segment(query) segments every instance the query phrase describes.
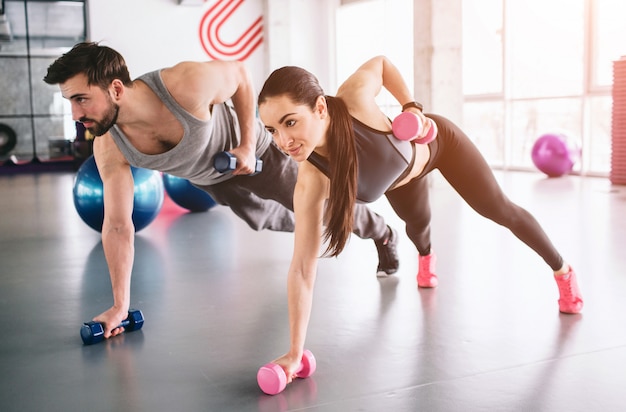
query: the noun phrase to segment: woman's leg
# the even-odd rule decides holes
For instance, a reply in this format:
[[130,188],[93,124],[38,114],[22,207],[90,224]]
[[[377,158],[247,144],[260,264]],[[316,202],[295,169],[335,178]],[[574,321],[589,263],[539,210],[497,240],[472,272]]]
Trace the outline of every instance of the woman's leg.
[[406,232],[409,238],[415,245],[420,255],[424,256],[430,254],[431,243],[430,234],[430,228],[431,212],[429,202],[429,190],[427,177],[414,179],[405,185],[386,193],[386,196],[395,212],[406,223]]
[[481,215],[509,229],[513,234],[539,254],[554,271],[559,271],[563,266],[563,259],[537,221],[528,211],[514,203],[504,194],[495,178],[491,169],[478,150],[465,134],[455,125],[447,119],[433,115],[432,118],[437,122],[441,147],[439,157],[435,163],[435,167],[440,170],[443,176],[470,206]]
[[517,237],[541,256],[554,272],[560,295],[559,304],[560,311],[566,313],[577,313],[582,310],[583,302],[574,271],[567,265],[535,218],[526,210],[510,201],[500,188],[490,168],[478,150],[464,133],[455,125],[445,118],[433,115],[439,130],[438,136],[440,148],[435,164],[445,178],[470,206],[480,214],[509,229]]
[[392,207],[397,214],[406,224],[406,232],[408,236],[415,245],[419,253],[418,260],[418,264],[419,268],[417,276],[417,280],[418,286],[428,288],[435,287],[438,283],[434,268],[436,261],[435,255],[431,250],[430,228],[431,212],[429,202],[429,189],[427,177],[413,179],[408,184],[386,193],[386,195]]

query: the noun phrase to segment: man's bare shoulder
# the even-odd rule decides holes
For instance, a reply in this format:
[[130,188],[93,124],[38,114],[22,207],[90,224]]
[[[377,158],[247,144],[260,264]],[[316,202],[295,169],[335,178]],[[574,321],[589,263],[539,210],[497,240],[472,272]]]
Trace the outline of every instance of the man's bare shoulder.
[[162,70],[161,75],[168,90],[177,101],[188,110],[193,111],[201,107],[208,107],[209,104],[220,103],[231,96],[237,88],[237,83],[229,69],[229,62],[214,61],[202,62],[193,62],[189,61],[179,63],[172,67]]
[[127,160],[119,149],[109,132],[108,132],[101,136],[95,137],[93,144],[94,156],[99,167],[126,167],[130,165]]

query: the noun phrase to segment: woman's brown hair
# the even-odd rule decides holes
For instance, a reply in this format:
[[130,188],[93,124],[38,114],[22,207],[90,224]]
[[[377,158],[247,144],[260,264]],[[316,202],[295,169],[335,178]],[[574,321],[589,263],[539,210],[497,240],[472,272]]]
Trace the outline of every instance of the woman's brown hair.
[[287,66],[276,70],[269,76],[260,92],[258,100],[259,105],[263,104],[267,98],[285,95],[296,104],[303,104],[315,110],[317,99],[321,96],[325,96],[330,120],[327,139],[329,154],[329,169],[330,193],[325,213],[326,228],[324,234],[324,241],[329,241],[324,256],[337,256],[343,250],[352,231],[357,190],[357,173],[356,148],[352,120],[345,103],[339,98],[325,95],[317,79],[313,74],[301,68],[292,66]]

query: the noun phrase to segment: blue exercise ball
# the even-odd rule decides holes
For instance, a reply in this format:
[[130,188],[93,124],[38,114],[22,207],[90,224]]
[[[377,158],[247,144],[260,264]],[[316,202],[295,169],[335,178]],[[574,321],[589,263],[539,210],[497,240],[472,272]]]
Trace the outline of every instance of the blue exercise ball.
[[[103,185],[93,155],[84,161],[78,170],[74,180],[73,193],[74,204],[77,211],[82,220],[95,230],[101,232],[104,218]],[[164,196],[163,183],[159,172],[141,168],[131,167],[134,183],[134,200],[132,216],[132,220],[136,231],[140,231],[153,221],[160,211],[163,204]]]
[[193,212],[203,212],[208,210],[217,205],[216,201],[207,193],[192,184],[186,179],[165,173],[163,173],[163,180],[165,191],[176,204]]

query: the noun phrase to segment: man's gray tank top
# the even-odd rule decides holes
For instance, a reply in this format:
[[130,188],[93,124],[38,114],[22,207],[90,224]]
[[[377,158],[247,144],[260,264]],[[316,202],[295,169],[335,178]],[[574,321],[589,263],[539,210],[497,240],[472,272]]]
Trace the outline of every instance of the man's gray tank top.
[[[190,114],[177,103],[166,88],[160,74],[160,69],[143,75],[137,78],[150,87],[182,125],[184,132],[182,139],[176,146],[162,154],[150,155],[142,153],[131,144],[121,130],[115,125],[109,130],[116,144],[124,156],[132,166],[156,170],[187,179],[192,183],[201,186],[216,184],[232,177],[231,173],[220,173],[213,168],[213,158],[217,153],[230,150],[240,145],[241,138],[239,123],[232,104],[228,103],[217,104],[213,106],[211,120],[201,120]],[[256,146],[256,156],[260,157],[267,149],[271,142],[271,138],[258,118],[255,120]]]

